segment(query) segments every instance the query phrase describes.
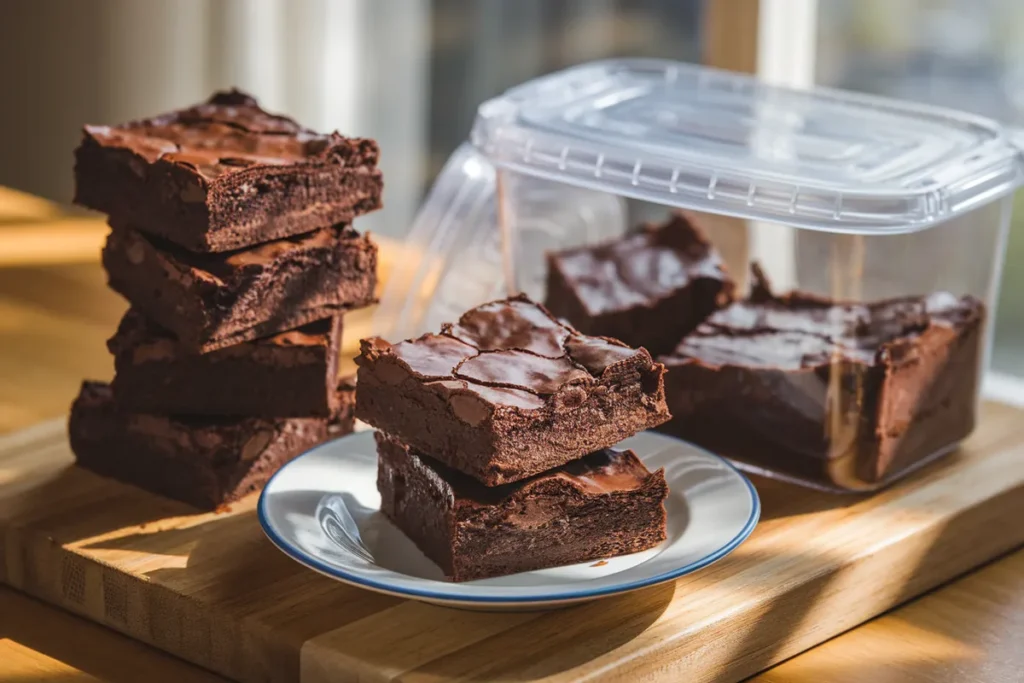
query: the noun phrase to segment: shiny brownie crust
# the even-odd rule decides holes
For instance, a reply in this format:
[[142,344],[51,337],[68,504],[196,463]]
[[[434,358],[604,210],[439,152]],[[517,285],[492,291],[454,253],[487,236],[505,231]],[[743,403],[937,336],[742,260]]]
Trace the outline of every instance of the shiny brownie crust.
[[614,340],[586,336],[555,320],[543,307],[522,296],[483,305],[464,314],[457,324],[443,325],[441,333],[393,344],[378,338],[361,340],[356,417],[490,486],[513,482],[564,464],[666,421],[670,417],[664,401],[663,366],[654,362],[644,349],[634,350]]
[[321,135],[301,127],[289,118],[265,113],[254,99],[238,91],[216,93],[208,102],[190,108],[118,126],[86,126],[75,154],[76,203],[103,212],[197,253],[227,251],[311,231],[332,224],[350,222],[354,217],[381,207],[382,176],[377,166],[379,151],[374,140],[346,138],[336,133]]
[[613,241],[549,254],[545,305],[556,317],[563,318],[583,333],[618,339],[629,346],[645,348],[654,355],[671,352],[681,339],[712,313],[732,301],[735,286],[720,257],[702,230],[681,212],[674,212],[664,224],[645,224],[636,232]]

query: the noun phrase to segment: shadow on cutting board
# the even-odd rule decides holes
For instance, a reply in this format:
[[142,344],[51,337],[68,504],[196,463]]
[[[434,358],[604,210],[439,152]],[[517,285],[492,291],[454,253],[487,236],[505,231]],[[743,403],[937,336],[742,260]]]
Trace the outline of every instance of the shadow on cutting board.
[[[512,638],[516,645],[537,652],[558,649],[557,657],[543,658],[540,667],[570,670],[635,639],[659,618],[671,601],[675,590],[673,583],[553,612],[487,613],[458,610],[404,600],[345,585],[307,569],[278,551],[263,534],[252,509],[212,517],[198,525],[152,533],[145,531],[87,545],[87,550],[137,550],[155,554],[166,548],[189,548],[185,567],[171,563],[146,572],[147,579],[208,606],[211,619],[251,625],[245,630],[267,634],[265,656],[276,661],[296,660],[308,640],[324,647],[324,660],[330,661],[336,656],[345,662],[340,668],[371,672],[452,666],[446,654],[456,658],[460,667],[485,641]],[[309,507],[322,497],[325,492],[294,492]],[[483,675],[489,680],[515,680],[519,673],[493,671]],[[579,614],[578,634],[568,634],[566,614]],[[493,659],[503,659],[503,646],[486,647]],[[435,653],[429,663],[418,659],[424,651]],[[385,637],[377,631],[387,625]],[[525,625],[536,623],[539,631]]]
[[761,522],[811,514],[825,511],[849,508],[868,498],[867,495],[829,493],[810,489],[799,485],[755,475],[746,475],[755,486],[762,503]]
[[132,528],[195,513],[194,509],[184,504],[147,493],[129,485],[115,482],[73,465],[69,464],[33,478],[21,491],[0,497],[0,516],[13,527],[28,526],[58,531],[53,540],[62,544],[73,544],[99,538],[125,528]]

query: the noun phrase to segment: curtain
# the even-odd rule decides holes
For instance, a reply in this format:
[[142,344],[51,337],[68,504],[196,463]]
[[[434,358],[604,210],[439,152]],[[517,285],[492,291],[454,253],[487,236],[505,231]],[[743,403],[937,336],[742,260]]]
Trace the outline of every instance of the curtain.
[[71,154],[83,123],[115,123],[199,102],[217,88],[237,86],[256,95],[268,109],[287,114],[315,129],[376,138],[382,146],[382,166],[387,180],[386,209],[360,221],[363,228],[399,235],[410,222],[421,191],[426,146],[430,13],[428,0],[91,0],[6,0],[0,6],[0,89],[5,104],[0,110],[4,149],[0,153],[0,183],[66,202],[72,194]]

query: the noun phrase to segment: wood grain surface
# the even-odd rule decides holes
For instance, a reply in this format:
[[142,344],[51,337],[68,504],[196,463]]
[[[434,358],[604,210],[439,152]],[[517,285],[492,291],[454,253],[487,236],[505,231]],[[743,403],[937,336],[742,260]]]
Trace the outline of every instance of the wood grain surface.
[[[1018,682],[1024,669],[1024,550],[1009,556],[905,606],[831,640],[762,674],[758,681],[837,682],[870,680],[945,683],[967,681]],[[108,377],[111,364],[102,346],[124,308],[119,299],[103,289],[103,275],[95,263],[76,265],[0,268],[0,356],[0,432],[15,430],[42,419],[63,416],[82,376]],[[101,680],[112,681],[212,681],[220,678],[70,615],[0,587],[0,680],[13,682]],[[975,541],[970,529],[981,527],[980,537],[1004,535],[1009,521],[1021,519],[1018,507],[1009,518],[996,515],[986,524],[950,524],[937,535],[933,550],[923,554],[919,573],[932,574],[930,557],[941,557],[940,548]],[[841,606],[840,596],[867,574],[823,572],[818,582],[825,582],[801,620],[804,629],[817,612]],[[782,610],[780,605],[759,622],[764,630],[775,617],[786,619],[773,629],[790,634],[784,646],[746,655],[767,664],[794,649],[793,610]],[[787,501],[783,491],[775,497],[760,483],[766,504],[794,516],[816,515],[814,502]],[[638,641],[651,638],[637,613],[653,600],[649,598],[632,610],[608,604],[614,615],[629,618]],[[301,620],[313,632],[328,625],[337,615],[308,623],[296,604],[288,621]],[[557,669],[558,641],[541,648],[546,669]],[[9,493],[19,477],[0,463],[0,486]],[[520,652],[519,639],[499,636],[498,640],[513,653]],[[1010,448],[1024,433],[1002,423],[1012,435],[999,448]],[[882,589],[901,578],[883,573],[874,578]],[[595,649],[610,648],[621,635],[598,638]],[[529,636],[529,620],[518,627],[525,645],[538,640]],[[934,575],[910,580],[918,588],[937,580]],[[784,573],[765,582],[792,584],[792,576]],[[573,611],[586,619],[601,602]],[[523,680],[529,676],[512,671],[501,678]],[[812,555],[821,551],[817,541],[803,551]],[[744,630],[755,630],[756,623],[739,621]],[[558,615],[539,615],[541,625]],[[1009,467],[1020,471],[1020,460],[1014,458]],[[442,618],[428,628],[444,627],[447,621]],[[944,565],[939,572],[949,575],[956,570]],[[827,638],[826,632],[813,635],[814,642]],[[480,634],[484,644],[493,642],[493,636]],[[793,552],[800,552],[800,541],[793,539]],[[960,516],[969,521],[978,510]],[[422,669],[409,679],[424,678]],[[663,621],[663,611],[650,626]],[[734,643],[722,643],[720,649],[732,648]],[[329,599],[326,608],[338,605]]]
[[36,221],[22,221],[0,225],[0,266],[49,265],[67,263],[95,263],[108,231],[106,223],[103,219],[77,218],[61,218],[43,223]]
[[967,682],[1018,683],[1024,679],[1024,552],[1019,551],[938,591],[826,643],[755,678],[752,683],[962,683]]
[[[103,221],[67,217],[59,205],[0,186],[0,307],[10,315],[0,326],[0,434],[64,413],[70,393],[83,375],[108,376],[111,361],[102,357],[103,341],[123,311],[124,303],[103,287],[103,275],[97,263],[106,228]],[[99,680],[114,683],[212,683],[226,679],[0,585],[0,681],[7,683],[74,683]],[[38,321],[56,318],[67,324],[37,326]],[[36,386],[43,377],[50,394]],[[84,334],[70,336],[67,331],[78,329]]]
[[0,226],[9,223],[25,221],[45,221],[60,218],[66,211],[57,203],[11,188],[0,186]]
[[136,683],[143,680],[149,683],[224,683],[225,679],[100,626],[88,622],[63,611],[52,608],[12,589],[0,586],[0,681],[7,683],[66,683],[82,681],[107,681],[111,683]]
[[11,585],[217,672],[242,681],[290,681],[577,680],[584,677],[677,681],[739,680],[806,649],[1024,542],[1024,526],[999,523],[1024,516],[1024,441],[1018,429],[1021,411],[988,403],[981,428],[959,453],[895,488],[870,498],[818,494],[759,480],[765,518],[751,539],[723,562],[672,584],[551,613],[497,614],[464,612],[400,600],[344,586],[300,567],[270,546],[255,521],[252,497],[223,514],[195,514],[187,507],[72,467],[61,419],[0,438],[0,519],[4,520],[1,577]]

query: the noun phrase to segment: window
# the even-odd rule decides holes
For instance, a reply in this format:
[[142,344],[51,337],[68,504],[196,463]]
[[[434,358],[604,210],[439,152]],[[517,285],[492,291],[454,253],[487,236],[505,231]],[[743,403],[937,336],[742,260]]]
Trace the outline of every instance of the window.
[[[1024,45],[1019,38],[1024,32],[1024,4],[1016,0],[861,0],[855,3],[844,0],[820,0],[816,82],[820,84],[971,110],[1013,125],[1024,125]],[[1024,377],[1024,191],[1016,197],[998,306],[992,364],[994,370]],[[942,254],[921,255],[941,262]],[[949,249],[970,248],[966,245],[946,244]]]

